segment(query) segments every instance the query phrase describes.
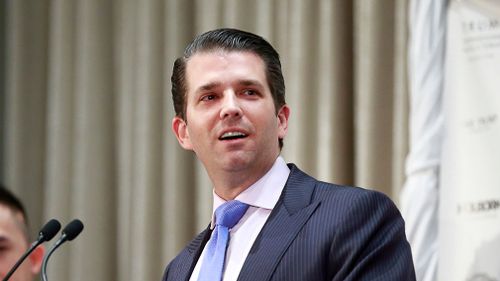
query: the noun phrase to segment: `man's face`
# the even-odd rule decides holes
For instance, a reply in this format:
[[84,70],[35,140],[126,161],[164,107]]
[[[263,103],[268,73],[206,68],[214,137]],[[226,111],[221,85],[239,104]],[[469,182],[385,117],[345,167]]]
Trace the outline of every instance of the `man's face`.
[[[0,204],[0,278],[3,279],[10,269],[29,247],[28,242],[22,229],[23,219],[21,215],[15,213],[9,208]],[[40,268],[40,250],[36,249],[32,256],[31,256],[26,259],[11,277],[9,280],[16,281],[27,281],[32,280]],[[43,249],[41,254],[43,257]]]
[[257,176],[271,167],[280,151],[277,138],[284,138],[286,134],[289,114],[289,108],[285,105],[276,113],[274,102],[267,82],[264,63],[261,58],[250,52],[232,52],[215,51],[195,54],[187,61],[186,70],[187,91],[186,100],[186,121],[176,116],[172,123],[174,132],[183,148],[194,151],[198,157],[203,163],[209,174],[213,176],[220,172],[234,172],[243,171],[248,174]]

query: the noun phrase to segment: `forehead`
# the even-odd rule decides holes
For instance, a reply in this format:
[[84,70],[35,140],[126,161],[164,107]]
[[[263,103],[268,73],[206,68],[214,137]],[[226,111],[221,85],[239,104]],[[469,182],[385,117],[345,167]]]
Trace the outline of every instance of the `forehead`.
[[199,52],[189,58],[186,64],[186,73],[188,92],[195,90],[199,87],[209,83],[231,83],[235,81],[250,80],[258,81],[267,87],[266,71],[264,62],[260,56],[252,52],[244,51],[231,51],[215,50],[213,51]]
[[14,212],[8,207],[4,205],[0,204],[0,237],[25,237],[22,229],[23,219],[21,215]]

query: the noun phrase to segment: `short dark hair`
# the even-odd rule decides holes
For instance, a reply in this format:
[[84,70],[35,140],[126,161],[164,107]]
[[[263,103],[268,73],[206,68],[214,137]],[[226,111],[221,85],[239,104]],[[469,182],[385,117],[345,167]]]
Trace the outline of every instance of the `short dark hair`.
[[[263,38],[255,34],[231,28],[222,28],[206,32],[196,37],[186,48],[182,57],[179,57],[174,63],[171,79],[172,86],[171,90],[175,113],[179,117],[186,121],[186,109],[187,105],[186,100],[187,89],[186,74],[186,64],[190,57],[199,52],[207,52],[220,50],[225,51],[236,51],[251,52],[259,56],[264,61],[267,80],[275,106],[276,114],[282,106],[286,104],[285,97],[285,85],[279,55],[272,45]],[[283,141],[279,139],[280,149]]]
[[4,205],[14,213],[17,213],[21,215],[23,220],[22,225],[22,230],[25,235],[26,239],[28,239],[28,225],[27,227],[28,222],[27,215],[24,207],[20,200],[12,193],[6,188],[2,185],[0,183],[0,205]]

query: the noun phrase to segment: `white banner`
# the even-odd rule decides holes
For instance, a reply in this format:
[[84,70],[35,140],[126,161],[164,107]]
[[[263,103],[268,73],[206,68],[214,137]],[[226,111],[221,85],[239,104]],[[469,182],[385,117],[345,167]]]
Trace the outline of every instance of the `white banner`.
[[443,108],[445,129],[442,160],[440,200],[439,253],[439,269],[438,280],[469,281],[500,281],[500,16],[493,10],[487,11],[480,9],[481,5],[472,5],[472,1],[453,1],[450,5],[448,13],[447,39],[445,73],[445,88],[443,100]]
[[400,197],[401,211],[406,223],[406,234],[411,246],[417,281],[435,281],[437,277],[438,257],[438,214],[439,192],[439,172],[441,160],[441,148],[443,133],[443,120],[442,105],[444,73],[444,62],[447,4],[447,0],[410,0],[409,11],[409,39],[408,64],[410,99],[410,114],[409,118],[410,148],[409,154],[406,160],[406,180]]

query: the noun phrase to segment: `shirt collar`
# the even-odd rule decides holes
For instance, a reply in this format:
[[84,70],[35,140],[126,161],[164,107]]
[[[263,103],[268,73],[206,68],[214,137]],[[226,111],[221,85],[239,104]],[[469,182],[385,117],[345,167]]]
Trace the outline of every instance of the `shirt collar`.
[[[280,156],[278,156],[270,170],[261,178],[238,195],[235,199],[248,205],[254,207],[272,210],[278,201],[290,173],[290,170],[286,164],[285,160]],[[227,201],[221,198],[213,190],[213,207],[211,228],[215,226],[214,215],[215,209]]]

